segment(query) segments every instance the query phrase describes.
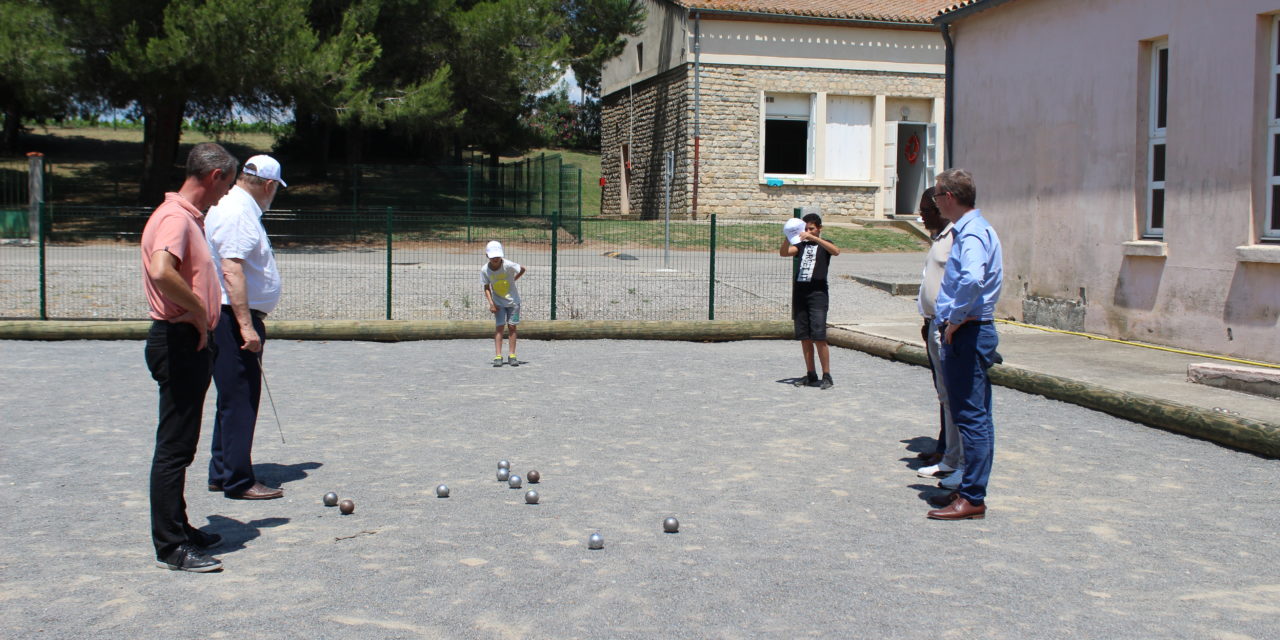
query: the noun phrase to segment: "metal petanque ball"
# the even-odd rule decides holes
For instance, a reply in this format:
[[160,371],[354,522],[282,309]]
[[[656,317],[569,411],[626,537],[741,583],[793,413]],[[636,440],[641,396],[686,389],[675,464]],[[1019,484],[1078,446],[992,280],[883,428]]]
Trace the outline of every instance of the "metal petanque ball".
[[510,475],[508,482],[510,488],[515,489],[521,488],[522,481],[520,475]]
[[603,548],[603,538],[599,532],[590,535],[588,542],[588,548],[592,550],[598,550]]
[[328,492],[323,497],[323,502],[324,506],[328,507],[332,507],[338,505],[338,495],[333,492]]
[[529,483],[534,484],[540,482],[540,473],[536,470],[531,470],[525,475]]
[[504,482],[509,480],[510,474],[508,468],[498,468],[496,477],[499,482]]
[[665,533],[677,533],[679,529],[679,521],[674,517],[667,517],[663,522],[663,528]]
[[444,484],[441,484],[436,487],[436,494],[438,498],[449,498],[450,490],[448,486]]
[[506,460],[500,460],[498,463],[498,469],[510,469],[510,462]]
[[525,500],[527,504],[536,505],[539,501],[540,497],[536,490],[529,490],[525,495]]
[[355,504],[352,500],[348,499],[343,499],[339,504],[339,509],[343,515],[348,515],[354,512],[355,508]]

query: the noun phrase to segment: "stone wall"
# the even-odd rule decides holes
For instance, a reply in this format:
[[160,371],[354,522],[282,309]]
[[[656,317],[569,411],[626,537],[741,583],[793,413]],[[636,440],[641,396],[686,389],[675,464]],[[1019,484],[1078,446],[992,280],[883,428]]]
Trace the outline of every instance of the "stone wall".
[[[675,153],[675,170],[672,180],[670,205],[673,218],[686,218],[691,208],[690,195],[692,156],[692,95],[687,66],[680,66],[661,75],[604,97],[602,108],[601,169],[605,184],[602,197],[602,215],[628,215],[651,219],[663,218],[665,202],[663,167],[667,150]],[[624,144],[630,146],[630,170],[628,178],[629,207],[624,211],[621,200]]]
[[[878,186],[785,185],[771,188],[759,182],[761,92],[819,93],[932,99],[944,95],[944,78],[940,75],[798,68],[772,68],[703,64],[702,69],[701,139],[698,218],[714,213],[723,217],[786,216],[799,206],[817,206],[826,217],[874,216]],[[619,200],[621,149],[633,117],[630,213],[653,217],[662,215],[662,151],[675,150],[677,167],[671,202],[673,215],[689,216],[692,206],[693,116],[692,65],[687,65],[633,88],[634,98],[625,89],[603,98],[602,169],[607,182],[601,210],[608,216],[623,213]],[[883,149],[872,152],[872,179],[880,179]]]

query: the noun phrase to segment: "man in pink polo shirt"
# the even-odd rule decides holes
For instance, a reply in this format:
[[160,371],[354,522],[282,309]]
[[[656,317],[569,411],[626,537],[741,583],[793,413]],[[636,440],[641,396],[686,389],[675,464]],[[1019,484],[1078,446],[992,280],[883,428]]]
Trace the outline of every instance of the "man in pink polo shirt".
[[198,443],[205,395],[211,380],[213,357],[209,335],[219,318],[220,284],[204,233],[204,212],[229,191],[236,176],[238,161],[219,144],[206,143],[195,146],[187,157],[185,182],[177,192],[166,193],[165,200],[151,215],[143,232],[141,248],[144,287],[153,321],[146,341],[145,356],[149,370],[159,386],[159,419],[150,476],[151,529],[159,566],[173,570],[207,572],[221,570],[221,562],[207,555],[206,549],[217,545],[222,537],[193,528],[188,521],[184,496],[185,471],[194,459]]

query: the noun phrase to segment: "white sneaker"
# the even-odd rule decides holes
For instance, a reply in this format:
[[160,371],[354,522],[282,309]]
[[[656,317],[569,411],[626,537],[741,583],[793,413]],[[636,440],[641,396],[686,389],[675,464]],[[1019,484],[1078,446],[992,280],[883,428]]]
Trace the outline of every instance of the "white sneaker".
[[962,469],[958,469],[939,481],[939,487],[950,490],[955,490],[959,488],[962,482],[964,473]]
[[955,470],[944,463],[940,462],[938,464],[918,469],[917,472],[918,477],[925,478],[936,478],[951,472]]

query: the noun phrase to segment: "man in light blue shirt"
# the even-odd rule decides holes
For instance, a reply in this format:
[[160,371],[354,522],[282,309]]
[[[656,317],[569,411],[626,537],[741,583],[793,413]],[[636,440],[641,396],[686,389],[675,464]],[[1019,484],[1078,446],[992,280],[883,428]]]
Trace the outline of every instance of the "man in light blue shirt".
[[936,302],[936,316],[943,330],[941,363],[949,400],[949,406],[963,442],[965,466],[958,490],[946,496],[939,508],[928,512],[928,518],[943,520],[979,519],[984,517],[986,492],[993,458],[994,428],[991,412],[991,386],[987,371],[997,357],[998,336],[993,324],[995,308],[1002,286],[1002,258],[1000,241],[995,231],[975,207],[976,193],[972,177],[967,171],[952,168],[936,177],[934,201],[944,218],[952,222],[954,240]]

